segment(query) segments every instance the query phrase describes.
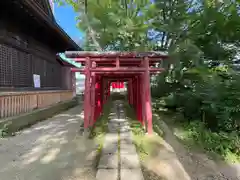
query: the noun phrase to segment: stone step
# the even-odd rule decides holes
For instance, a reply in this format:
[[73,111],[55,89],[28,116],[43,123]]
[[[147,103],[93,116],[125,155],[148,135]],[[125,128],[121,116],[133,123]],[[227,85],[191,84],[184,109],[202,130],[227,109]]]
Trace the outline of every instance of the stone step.
[[109,129],[108,132],[114,134],[118,134],[118,131],[120,130],[116,129]]
[[120,172],[120,179],[123,180],[144,180],[144,179],[141,169],[121,169]]
[[123,144],[133,144],[133,142],[131,138],[130,136],[130,138],[126,138],[120,139],[120,145]]
[[120,154],[120,165],[121,169],[136,169],[140,168],[140,162],[137,154]]
[[118,161],[119,163],[118,155],[116,154],[102,154],[102,155],[99,162],[98,169],[117,169],[118,167]]
[[130,132],[130,129],[126,128],[121,128],[118,130],[122,133],[126,132]]
[[96,180],[117,180],[118,178],[118,169],[100,169],[97,171]]
[[127,121],[125,118],[125,117],[121,118],[111,118],[109,122],[112,123],[114,122],[119,123],[126,123]]
[[120,132],[120,140],[127,140],[132,139],[132,135],[130,130],[129,132]]
[[108,127],[108,129],[118,129],[122,128],[122,126],[117,124],[109,124]]
[[130,144],[132,145],[128,144],[120,144],[120,154],[137,154],[137,152],[135,146],[136,145]]
[[117,144],[118,140],[118,137],[119,139],[118,134],[112,134],[108,133],[105,135],[105,139],[104,142],[111,143],[115,143],[116,142]]
[[118,151],[118,143],[110,143],[104,142],[103,149],[102,150],[102,154],[116,154]]
[[[109,117],[111,118],[108,124],[108,129],[109,133],[106,134],[103,147],[102,152],[98,166],[98,169],[96,177],[97,180],[103,180],[107,179],[116,180],[144,180],[142,173],[139,159],[137,153],[135,145],[133,144],[132,137],[131,129],[124,113],[122,101],[115,101],[116,103],[112,109]],[[120,145],[120,151],[117,149]],[[120,130],[120,138],[118,133]],[[120,154],[120,158],[119,156],[118,152]]]

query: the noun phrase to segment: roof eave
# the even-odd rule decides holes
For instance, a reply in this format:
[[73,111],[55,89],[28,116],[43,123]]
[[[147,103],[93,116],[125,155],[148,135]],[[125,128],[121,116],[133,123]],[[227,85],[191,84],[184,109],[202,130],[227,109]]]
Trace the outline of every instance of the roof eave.
[[56,22],[57,21],[53,21],[47,16],[45,16],[43,10],[41,8],[27,0],[23,0],[24,4],[28,6],[29,7],[34,10],[34,11],[37,15],[40,18],[47,23],[48,26],[61,35],[64,40],[65,40],[69,47],[67,48],[70,50],[82,51],[82,50],[69,36]]
[[63,59],[58,55],[57,54],[57,58],[56,58],[59,63],[63,66],[67,67],[76,68],[76,66],[68,62]]

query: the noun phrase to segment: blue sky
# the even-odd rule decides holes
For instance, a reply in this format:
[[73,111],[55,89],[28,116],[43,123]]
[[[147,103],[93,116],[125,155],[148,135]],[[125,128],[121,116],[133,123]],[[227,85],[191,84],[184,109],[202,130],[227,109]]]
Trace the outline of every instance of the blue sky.
[[83,38],[83,34],[78,28],[77,30],[76,23],[76,19],[77,13],[75,13],[72,7],[68,5],[60,6],[59,7],[56,3],[54,7],[54,12],[55,18],[57,22],[63,29],[74,41],[78,41]]

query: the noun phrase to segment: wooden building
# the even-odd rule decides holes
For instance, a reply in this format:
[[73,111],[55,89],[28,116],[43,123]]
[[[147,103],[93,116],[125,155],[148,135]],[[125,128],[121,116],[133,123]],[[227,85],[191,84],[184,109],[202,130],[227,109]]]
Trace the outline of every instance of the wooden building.
[[[33,109],[43,107],[65,100],[71,99],[74,95],[74,89],[73,85],[74,77],[70,70],[71,64],[66,63],[60,58],[55,55],[59,52],[63,52],[67,50],[80,50],[79,46],[59,27],[55,20],[48,0],[0,0],[0,118],[7,117],[29,111]],[[36,88],[34,85],[33,75],[40,77],[40,88]]]

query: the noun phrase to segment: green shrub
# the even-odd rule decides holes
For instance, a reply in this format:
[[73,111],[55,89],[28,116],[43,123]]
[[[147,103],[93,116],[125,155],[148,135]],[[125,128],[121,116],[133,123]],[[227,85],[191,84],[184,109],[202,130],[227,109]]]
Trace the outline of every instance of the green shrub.
[[2,137],[2,138],[10,135],[9,131],[8,124],[4,124],[2,128],[1,126],[0,133],[0,137]]
[[240,133],[236,131],[230,132],[232,133],[220,132],[213,132],[209,130],[207,130],[205,126],[202,122],[198,121],[193,121],[188,124],[185,124],[184,128],[185,134],[184,132],[184,136],[180,137],[184,140],[189,140],[200,145],[201,146],[207,151],[216,153],[227,159],[231,156],[235,155],[235,159],[239,160],[240,156]]

